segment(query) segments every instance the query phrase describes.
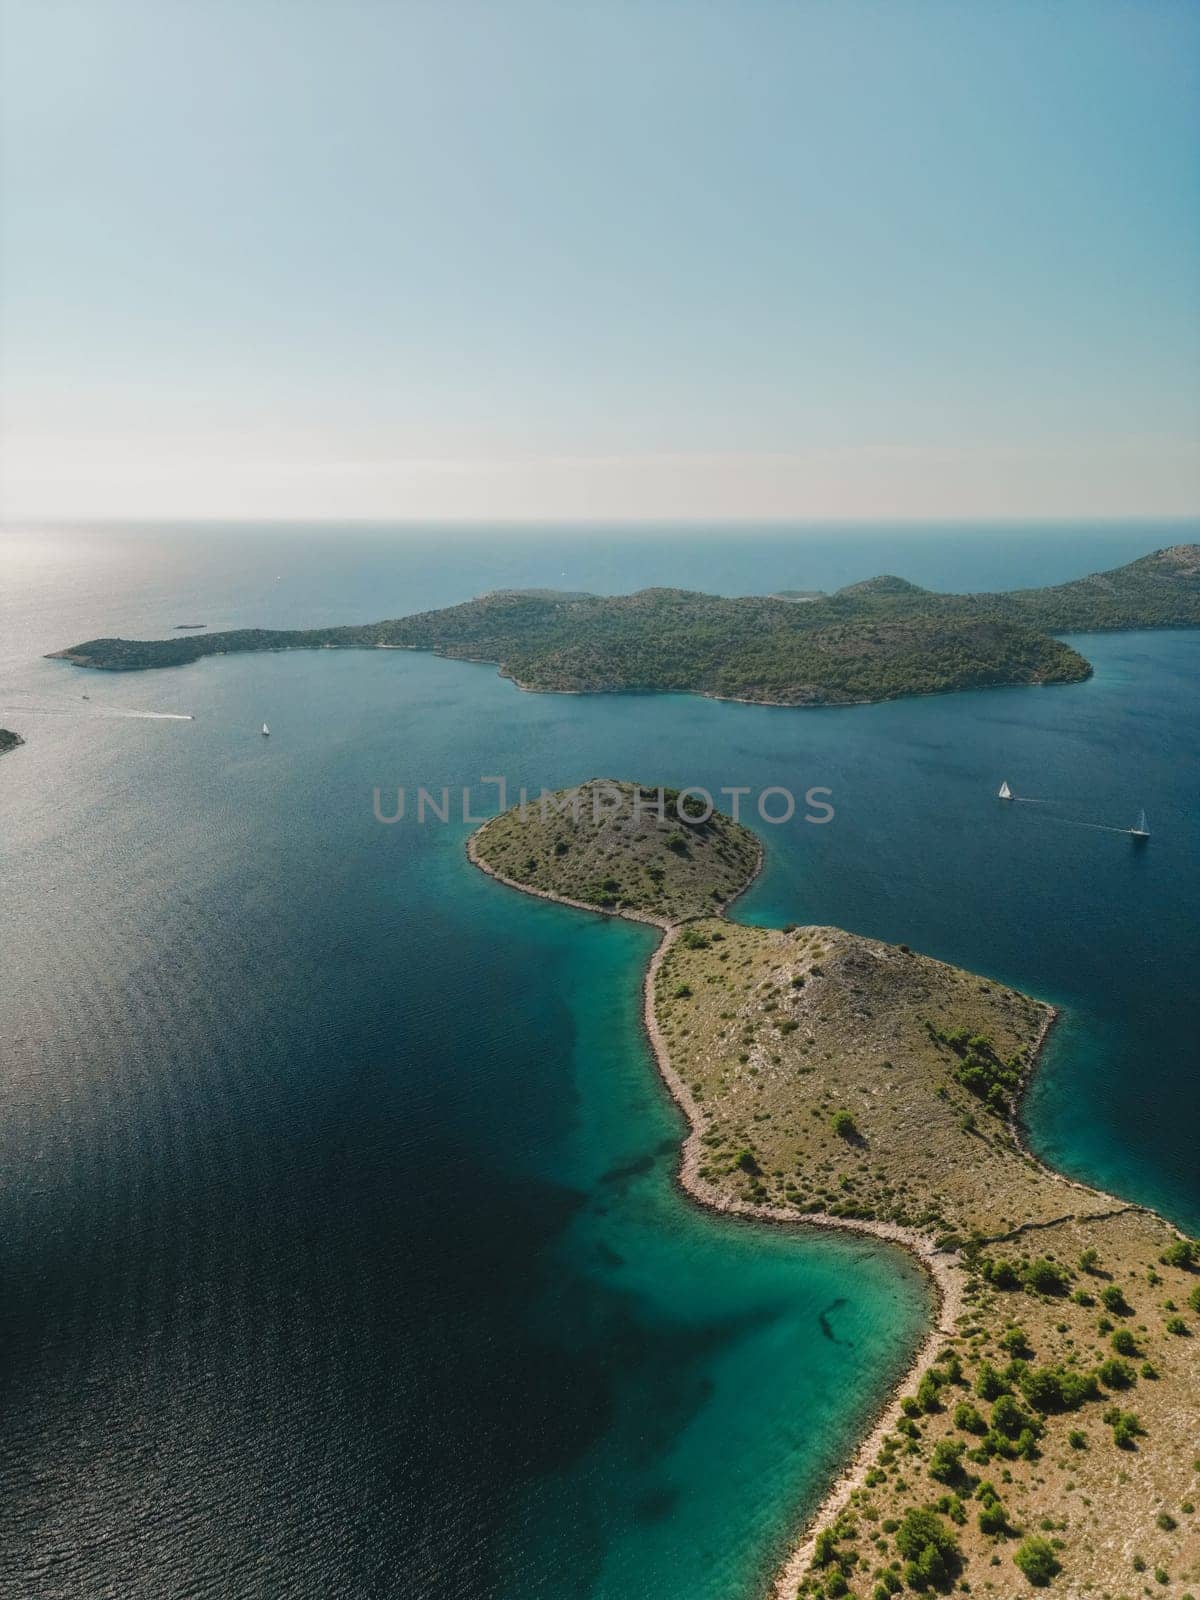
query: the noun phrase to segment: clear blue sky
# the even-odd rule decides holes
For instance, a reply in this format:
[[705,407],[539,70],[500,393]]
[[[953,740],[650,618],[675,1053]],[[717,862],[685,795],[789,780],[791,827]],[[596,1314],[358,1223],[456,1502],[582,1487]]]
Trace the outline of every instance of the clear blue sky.
[[8,514],[545,517],[1173,515],[1200,511],[1200,4],[1071,0],[556,0],[438,0],[4,0],[5,201],[2,289]]

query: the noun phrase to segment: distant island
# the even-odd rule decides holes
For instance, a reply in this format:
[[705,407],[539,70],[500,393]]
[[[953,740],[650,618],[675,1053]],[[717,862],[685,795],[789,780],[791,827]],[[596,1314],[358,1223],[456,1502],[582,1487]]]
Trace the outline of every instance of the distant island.
[[522,689],[549,692],[691,692],[713,697],[791,706],[838,705],[1001,685],[1072,683],[1089,677],[1092,668],[1080,653],[1053,637],[1056,632],[1200,626],[1200,544],[1161,549],[1125,566],[1054,587],[958,596],[927,591],[897,577],[881,576],[826,595],[791,590],[775,596],[731,599],[676,589],[651,589],[616,598],[543,590],[496,591],[460,605],[373,624],[301,630],[248,629],[163,640],[92,639],[53,653],[54,658],[104,670],[135,670],[184,665],[207,655],[261,650],[383,648],[427,650],[458,659],[493,662]]
[[961,1591],[1010,1595],[1053,1585],[1068,1594],[1142,1592],[1144,1573],[1174,1592],[1200,1580],[1200,1382],[1200,1248],[1151,1211],[1060,1176],[1033,1158],[1020,1137],[1019,1101],[1055,1013],[1044,1002],[899,946],[825,927],[760,928],[730,922],[720,914],[757,872],[762,850],[748,829],[671,791],[598,779],[486,822],[467,842],[471,861],[509,886],[574,906],[656,923],[664,932],[645,979],[645,1023],[661,1074],[689,1121],[680,1183],[701,1204],[746,1216],[856,1230],[908,1247],[931,1274],[940,1301],[936,1326],[857,1455],[821,1506],[775,1584],[778,1600]]
[[0,755],[12,750],[24,743],[23,739],[19,734],[4,728],[0,728]]

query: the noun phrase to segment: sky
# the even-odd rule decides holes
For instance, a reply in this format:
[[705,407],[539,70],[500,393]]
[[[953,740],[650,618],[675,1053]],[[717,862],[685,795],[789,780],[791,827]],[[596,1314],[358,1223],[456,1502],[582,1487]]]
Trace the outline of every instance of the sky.
[[1200,4],[1101,0],[553,0],[2,0],[4,225],[0,242],[3,516],[21,518],[235,517],[531,520],[1001,518],[1184,516],[1200,512]]

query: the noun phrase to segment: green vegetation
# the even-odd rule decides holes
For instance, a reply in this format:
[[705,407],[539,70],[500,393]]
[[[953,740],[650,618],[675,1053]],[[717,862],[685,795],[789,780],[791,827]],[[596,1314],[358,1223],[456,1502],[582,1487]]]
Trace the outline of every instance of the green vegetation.
[[1028,1288],[1038,1293],[1050,1295],[1064,1294],[1069,1286],[1069,1277],[1064,1268],[1044,1258],[1038,1258],[1026,1266],[1023,1272],[1023,1281]]
[[930,1589],[948,1589],[960,1565],[960,1554],[954,1534],[937,1513],[927,1508],[910,1507],[895,1534],[896,1548],[906,1562],[903,1576],[908,1586],[919,1591]]
[[1052,1545],[1044,1538],[1033,1536],[1022,1541],[1013,1558],[1017,1567],[1032,1585],[1039,1587],[1048,1585],[1061,1568]]
[[94,639],[56,653],[81,665],[119,671],[182,665],[208,654],[306,648],[410,648],[499,664],[503,673],[530,690],[585,692],[640,691],[688,692],[793,705],[838,704],[997,685],[1079,681],[1092,670],[1079,653],[1050,636],[1057,631],[1200,624],[1200,546],[1175,546],[1116,570],[1049,589],[963,596],[932,593],[895,578],[879,578],[803,602],[777,597],[725,598],[676,589],[653,589],[615,598],[550,591],[499,591],[457,606],[372,624],[291,631],[253,629],[152,641]]
[[1194,1242],[1188,1239],[1180,1239],[1172,1242],[1159,1257],[1161,1264],[1185,1268],[1196,1266],[1198,1261],[1197,1248]]
[[832,1115],[831,1124],[834,1133],[846,1140],[851,1141],[859,1138],[859,1132],[852,1114],[846,1110],[839,1110]]

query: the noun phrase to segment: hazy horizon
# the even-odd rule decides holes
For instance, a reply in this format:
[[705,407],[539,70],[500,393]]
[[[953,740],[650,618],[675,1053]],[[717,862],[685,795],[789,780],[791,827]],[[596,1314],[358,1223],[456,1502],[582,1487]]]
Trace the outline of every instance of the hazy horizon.
[[332,5],[325,0],[212,0],[202,8],[123,0],[59,5],[4,0],[3,278],[4,520],[306,519],[477,523],[1034,521],[1192,517],[1200,510],[1200,193],[1200,10],[1166,3],[1066,0],[1052,8],[972,7],[922,0],[903,7],[649,3]]

